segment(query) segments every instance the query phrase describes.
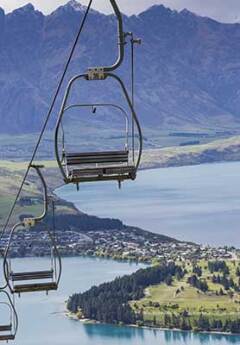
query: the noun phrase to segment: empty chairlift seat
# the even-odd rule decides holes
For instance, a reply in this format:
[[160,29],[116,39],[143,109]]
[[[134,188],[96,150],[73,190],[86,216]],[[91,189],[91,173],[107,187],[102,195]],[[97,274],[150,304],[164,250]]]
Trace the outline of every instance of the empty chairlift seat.
[[[109,103],[93,103],[88,104],[70,103],[69,101],[72,91],[73,84],[81,79],[88,80],[87,75],[77,75],[69,82],[58,118],[55,133],[55,153],[58,166],[66,184],[76,184],[79,190],[79,183],[87,182],[110,181],[117,181],[120,187],[122,181],[129,180],[135,180],[138,169],[141,161],[143,141],[141,127],[127,91],[122,82],[118,77],[112,74],[108,74],[107,77],[115,79],[120,86],[128,106],[128,111],[120,106]],[[82,110],[86,108],[92,109],[103,108],[108,108],[118,111],[125,124],[125,129],[120,129],[120,134],[118,138],[119,144],[115,143],[114,147],[119,146],[120,150],[116,151],[88,152],[70,151],[70,142],[67,138],[71,136],[65,132],[64,119],[72,109],[78,110],[79,115],[84,114]],[[79,120],[79,126],[82,124]],[[117,126],[120,127],[120,121]],[[125,138],[125,142],[121,139]]]
[[129,151],[112,151],[98,152],[76,153],[64,153],[64,163],[66,167],[67,173],[67,182],[79,183],[80,182],[87,182],[109,180],[116,180],[121,181],[129,179],[135,179],[136,174],[136,170],[134,165],[129,165]]
[[18,327],[18,319],[16,311],[14,304],[14,301],[12,301],[9,294],[4,290],[0,290],[0,312],[1,318],[5,317],[6,315],[6,319],[4,323],[0,323],[0,341],[6,341],[6,342],[10,341],[15,340],[16,335]]
[[0,325],[0,341],[8,341],[13,340],[15,339],[15,335],[11,333],[12,331],[12,325],[10,324],[8,325]]
[[[43,291],[50,291],[57,290],[58,286],[53,280],[54,278],[54,273],[53,269],[48,271],[26,272],[14,273],[10,273],[10,280],[12,281],[13,285],[13,292],[15,293],[19,293]],[[47,282],[43,282],[44,280],[48,280]],[[37,280],[42,282],[36,282]],[[22,284],[18,284],[19,281]],[[31,281],[36,281],[34,282],[29,282]]]
[[[48,205],[49,201],[46,184],[41,171],[42,167],[43,166],[35,165],[30,166],[36,171],[43,187],[43,212],[40,216],[32,218],[25,218],[15,225],[11,230],[7,247],[5,252],[3,264],[5,278],[8,286],[12,294],[18,294],[30,292],[38,292],[43,291],[47,292],[57,290],[60,281],[62,269],[61,258],[56,243],[55,238],[53,234],[55,230],[54,224],[52,231],[46,224],[44,224],[45,232],[49,241],[49,248],[51,251],[51,257],[46,270],[36,269],[38,270],[32,268],[32,271],[18,271],[11,262],[11,247],[14,234],[20,229],[24,229],[26,231],[38,224],[43,223],[48,214]],[[52,209],[53,225],[54,223],[54,205]]]

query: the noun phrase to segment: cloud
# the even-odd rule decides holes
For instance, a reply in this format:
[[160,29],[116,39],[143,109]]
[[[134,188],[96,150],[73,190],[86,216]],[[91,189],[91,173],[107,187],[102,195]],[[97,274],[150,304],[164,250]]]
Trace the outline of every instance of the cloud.
[[[118,3],[122,11],[128,15],[141,12],[155,4],[162,4],[173,9],[181,10],[185,8],[200,15],[208,16],[220,21],[227,22],[235,22],[240,21],[240,0],[118,0]],[[4,0],[0,0],[0,6],[4,8],[7,12],[24,5],[31,1],[34,6],[45,13],[49,13],[56,9],[59,6],[67,2],[67,0]],[[93,7],[100,11],[107,13],[111,12],[111,8],[109,4],[109,0],[95,0],[93,3]],[[87,4],[89,0],[82,0],[81,4]]]

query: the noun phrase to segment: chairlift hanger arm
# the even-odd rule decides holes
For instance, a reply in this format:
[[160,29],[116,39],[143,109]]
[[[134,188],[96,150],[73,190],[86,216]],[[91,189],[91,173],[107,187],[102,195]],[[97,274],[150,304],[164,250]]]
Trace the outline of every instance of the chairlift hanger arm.
[[35,169],[35,170],[37,174],[40,179],[41,183],[43,187],[43,203],[44,207],[42,215],[39,216],[34,218],[35,222],[39,222],[44,219],[47,214],[48,210],[48,196],[47,185],[44,178],[42,173],[41,170],[41,169],[45,167],[42,165],[37,165],[33,164],[32,163],[31,168]]
[[136,170],[138,170],[141,160],[143,148],[143,138],[141,126],[134,108],[130,98],[128,94],[127,90],[123,82],[120,77],[115,74],[111,73],[108,73],[107,76],[110,77],[111,77],[117,81],[120,85],[124,94],[130,109],[132,113],[133,119],[137,127],[139,138],[139,149],[138,158],[136,164]]
[[112,72],[118,68],[119,67],[120,67],[124,59],[125,51],[125,43],[126,45],[125,39],[126,35],[123,29],[123,22],[122,15],[118,6],[115,0],[110,0],[111,5],[116,16],[118,24],[118,57],[116,61],[113,65],[109,66],[96,67],[92,67],[88,69],[88,74],[94,76],[94,74],[102,75],[103,76],[99,79],[104,79],[104,74],[107,73]]
[[57,286],[59,286],[62,274],[62,261],[60,252],[57,245],[55,237],[53,236],[49,230],[48,229],[48,234],[52,242],[54,253],[55,251],[55,256],[57,260],[58,264],[58,272],[56,269],[55,274],[56,282]]
[[124,55],[125,51],[124,46],[125,48],[125,34],[123,30],[123,24],[122,15],[117,4],[115,0],[110,0],[112,6],[118,21],[118,30],[119,40],[118,44],[119,46],[119,55],[117,61],[112,66],[104,68],[105,72],[111,72],[118,68],[122,63],[124,59]]

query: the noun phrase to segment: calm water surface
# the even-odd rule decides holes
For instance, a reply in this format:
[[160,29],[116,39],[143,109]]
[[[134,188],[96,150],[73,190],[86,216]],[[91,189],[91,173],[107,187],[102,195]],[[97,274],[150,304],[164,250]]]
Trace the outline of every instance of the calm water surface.
[[[119,218],[128,224],[136,225],[157,232],[183,239],[214,244],[234,244],[240,246],[239,226],[240,222],[240,163],[201,165],[203,166],[153,170],[140,172],[138,180],[133,183],[125,183],[122,191],[118,191],[114,183],[82,185],[79,194],[70,186],[65,187],[58,191],[60,196],[74,202],[81,210],[94,215]],[[28,345],[38,345],[42,344],[57,345],[146,345],[154,344],[169,345],[219,345],[240,344],[240,336],[200,335],[190,333],[118,327],[103,325],[86,325],[67,319],[64,315],[64,306],[63,301],[74,292],[87,290],[90,286],[112,279],[116,276],[130,273],[142,266],[103,260],[84,258],[70,258],[64,260],[64,272],[60,291],[47,297],[42,294],[24,296],[17,302],[21,322],[17,341],[13,344]],[[28,259],[28,266],[41,266],[45,259]],[[20,267],[23,263],[18,261]]]
[[[103,325],[85,325],[77,321],[70,320],[64,316],[64,302],[71,293],[79,291],[84,291],[94,284],[98,284],[104,281],[111,280],[118,275],[122,275],[131,273],[144,265],[139,265],[114,262],[110,260],[104,260],[85,258],[69,258],[64,260],[64,272],[60,290],[56,293],[51,293],[48,297],[43,294],[33,294],[23,295],[21,299],[17,299],[17,308],[19,313],[20,323],[19,333],[16,341],[11,344],[16,345],[149,345],[153,344],[166,345],[197,345],[204,344],[219,345],[240,344],[240,336],[198,335],[189,333],[165,331],[157,331],[145,329],[139,329],[127,327],[118,327]],[[17,260],[17,265],[22,268],[26,269],[28,265],[35,268],[43,265],[48,265],[47,259],[29,259],[21,261]]]
[[57,191],[60,196],[75,203],[82,211],[102,217],[112,217],[121,219],[124,223],[136,226],[183,240],[193,241],[204,244],[221,245],[234,245],[240,247],[240,163],[227,163],[195,166],[191,167],[172,168],[141,171],[136,181],[123,184],[123,189],[119,192],[115,183],[84,184],[80,186],[80,193],[72,186],[66,186]]

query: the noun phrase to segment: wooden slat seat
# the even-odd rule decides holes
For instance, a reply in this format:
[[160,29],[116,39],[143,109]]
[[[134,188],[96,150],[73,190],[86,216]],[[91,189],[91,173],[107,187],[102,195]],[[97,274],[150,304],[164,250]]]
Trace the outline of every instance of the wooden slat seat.
[[15,335],[0,335],[0,341],[8,341],[15,340]]
[[126,151],[114,151],[96,152],[74,153],[64,153],[66,169],[66,183],[75,183],[101,181],[109,181],[113,180],[121,182],[122,181],[132,179],[130,180],[134,180],[136,176],[136,169],[134,165],[129,165],[129,151],[125,150]]
[[128,163],[129,155],[129,151],[109,151],[105,152],[100,152],[78,153],[65,153],[66,164],[69,166],[76,165],[99,164],[120,163]]
[[18,293],[35,292],[46,291],[50,291],[57,290],[58,287],[56,283],[52,282],[48,283],[46,283],[30,284],[18,285],[14,286],[14,293]]
[[76,169],[72,170],[72,175],[75,176],[86,176],[105,175],[112,175],[117,174],[119,175],[133,172],[135,169],[135,167],[131,166],[108,166],[110,167],[98,168],[92,168],[80,169]]
[[5,332],[13,330],[12,329],[12,325],[10,324],[8,325],[0,325],[0,332]]
[[52,279],[53,277],[53,270],[48,270],[50,271],[43,271],[29,272],[11,273],[10,278],[11,276],[12,281],[20,281],[33,280],[48,279]]
[[94,181],[115,180],[122,181],[128,179],[134,179],[135,177],[135,167],[133,166],[109,166],[107,167],[100,167],[102,168],[97,167],[78,169],[74,169],[71,171],[69,171],[69,179],[73,182],[90,182]]

